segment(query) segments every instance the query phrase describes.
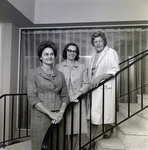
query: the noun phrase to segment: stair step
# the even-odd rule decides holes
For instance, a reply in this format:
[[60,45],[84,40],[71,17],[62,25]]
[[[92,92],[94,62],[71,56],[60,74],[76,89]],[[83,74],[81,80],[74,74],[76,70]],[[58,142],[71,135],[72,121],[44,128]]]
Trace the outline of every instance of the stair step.
[[[127,112],[128,108],[128,104],[126,103],[119,103],[119,111],[125,115],[126,116],[128,116],[128,110]],[[137,103],[130,103],[130,113],[132,114],[140,110],[141,109],[141,105]],[[143,118],[148,120],[148,108],[145,109],[139,113],[137,115]]]
[[119,141],[119,138],[112,136],[114,137],[112,137],[109,139],[100,139],[96,141],[96,145],[95,150],[125,150],[125,146],[124,145],[121,141],[120,139]]
[[[148,94],[143,94],[143,105],[146,105],[144,106],[148,105]],[[137,94],[138,102],[140,105],[141,103],[141,94]]]
[[[141,122],[140,118],[139,120],[133,119],[133,117],[120,124],[117,128],[118,129],[120,129],[122,133],[123,132],[124,134],[131,135],[144,136],[148,136],[148,124],[146,125],[142,123]],[[118,122],[119,122],[125,119],[125,116],[121,113],[119,111],[117,118]]]
[[[147,127],[140,123],[134,122],[136,121],[131,118],[128,120],[127,120],[118,126],[116,132],[117,134],[116,135],[125,145],[125,149],[131,150],[135,149],[133,150],[143,150],[141,149],[145,150],[148,149],[148,127]],[[118,120],[121,121],[126,118],[125,117],[122,113],[120,113],[119,111],[118,116]],[[138,121],[139,122],[141,122],[140,118]]]

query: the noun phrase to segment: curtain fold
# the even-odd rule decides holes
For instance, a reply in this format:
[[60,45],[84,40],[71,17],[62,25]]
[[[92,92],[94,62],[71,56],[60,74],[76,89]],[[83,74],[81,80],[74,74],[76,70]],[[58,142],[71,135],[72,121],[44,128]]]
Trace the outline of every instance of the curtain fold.
[[[88,68],[91,57],[94,52],[94,50],[91,44],[91,34],[96,31],[100,31],[104,32],[107,38],[108,46],[116,50],[119,56],[120,62],[121,62],[139,53],[148,49],[148,28],[146,27],[131,27],[127,28],[120,27],[116,28],[101,28],[103,29],[97,28],[95,28],[69,29],[26,29],[21,31],[21,45],[20,50],[21,54],[20,61],[20,81],[19,85],[20,93],[26,93],[26,83],[25,85],[26,76],[29,70],[34,68],[40,65],[40,63],[37,56],[37,48],[40,42],[44,40],[49,40],[53,41],[56,45],[58,49],[58,53],[57,55],[56,62],[54,63],[59,63],[63,61],[62,54],[65,45],[69,42],[74,42],[78,45],[80,52],[80,59],[79,61],[84,64],[85,64]],[[121,81],[120,85],[124,83],[124,87],[122,87],[122,91],[120,93],[126,93],[127,91],[127,81]],[[139,86],[140,84],[140,80],[136,81],[136,77],[131,80],[133,82],[131,87]],[[135,66],[134,68],[133,67],[130,71],[130,77],[138,72],[139,73]],[[125,72],[119,77],[122,78],[127,77],[127,72]],[[141,64],[139,63],[137,66],[138,69],[140,69]],[[147,79],[148,77],[146,77],[146,81]],[[125,99],[122,100],[125,101]]]
[[34,68],[38,66],[39,64],[38,58],[37,55],[37,48],[40,42],[44,40],[50,40],[54,42],[57,46],[58,50],[58,54],[55,63],[60,63],[62,60],[63,62],[62,53],[65,45],[69,42],[74,42],[78,45],[80,52],[80,62],[85,64],[87,67],[88,65],[91,57],[94,51],[92,46],[91,43],[91,34],[94,32],[99,30],[105,33],[108,42],[108,46],[116,50],[119,56],[120,60],[120,62],[127,59],[131,56],[133,56],[147,49],[148,47],[148,28],[124,28],[112,29],[114,28],[106,29],[99,29],[93,28],[91,29],[46,29],[22,30],[21,35],[21,47],[20,49],[21,53],[21,57],[20,64],[21,62],[20,75],[20,92],[25,92],[25,86],[23,86],[25,82],[26,75],[29,70]]

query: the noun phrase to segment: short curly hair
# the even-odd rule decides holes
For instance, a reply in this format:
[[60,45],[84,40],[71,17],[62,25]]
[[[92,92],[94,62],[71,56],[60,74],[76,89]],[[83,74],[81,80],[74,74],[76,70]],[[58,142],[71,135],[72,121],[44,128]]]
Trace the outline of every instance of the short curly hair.
[[96,31],[98,32],[94,32],[91,36],[91,43],[93,47],[94,45],[94,39],[97,37],[101,37],[103,39],[105,47],[107,45],[107,41],[106,37],[104,33],[100,31]]
[[48,47],[52,49],[56,58],[57,54],[57,48],[55,44],[56,43],[54,43],[51,41],[42,41],[39,45],[37,50],[38,54],[38,57],[41,62],[43,61],[40,59],[45,48],[49,48]]
[[79,60],[79,49],[77,45],[78,44],[76,44],[72,42],[71,42],[67,44],[66,45],[64,48],[62,55],[64,59],[67,59],[67,50],[69,46],[75,46],[76,48],[77,53],[75,54],[77,54],[75,58],[75,60]]

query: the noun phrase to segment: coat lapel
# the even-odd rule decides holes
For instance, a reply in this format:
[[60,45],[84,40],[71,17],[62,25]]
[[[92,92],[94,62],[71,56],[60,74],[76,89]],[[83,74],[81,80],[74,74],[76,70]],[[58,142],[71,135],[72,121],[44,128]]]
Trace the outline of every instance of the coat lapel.
[[107,45],[102,52],[96,64],[96,66],[98,66],[100,62],[106,54],[106,52],[108,49]]

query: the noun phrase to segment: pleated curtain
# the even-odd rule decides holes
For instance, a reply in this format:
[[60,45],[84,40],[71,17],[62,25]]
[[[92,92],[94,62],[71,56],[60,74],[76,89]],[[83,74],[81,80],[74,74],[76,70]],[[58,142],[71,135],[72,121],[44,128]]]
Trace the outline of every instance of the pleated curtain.
[[[91,44],[91,34],[96,31],[100,31],[104,32],[107,38],[107,45],[112,48],[116,50],[119,56],[119,58],[120,62],[121,62],[139,53],[148,49],[148,28],[146,27],[130,27],[126,28],[124,27],[108,28],[104,28],[91,27],[87,28],[76,28],[74,29],[70,28],[44,29],[46,28],[40,29],[22,29],[21,31],[20,56],[20,70],[19,77],[20,81],[19,86],[19,92],[22,93],[26,93],[26,76],[29,70],[34,68],[40,65],[39,58],[38,60],[37,53],[37,48],[40,42],[45,40],[49,40],[53,41],[56,45],[58,49],[58,52],[55,63],[59,63],[63,61],[62,54],[65,45],[69,42],[74,42],[78,45],[80,52],[80,59],[79,61],[84,64],[88,67],[91,57],[94,52],[94,50]],[[127,89],[126,87],[127,83],[124,83],[125,88],[123,88],[124,93],[126,93]],[[137,79],[131,79],[133,85],[131,86],[135,86],[135,80]],[[131,69],[131,75],[134,75],[135,71]],[[127,72],[126,71],[123,75],[127,76]]]

